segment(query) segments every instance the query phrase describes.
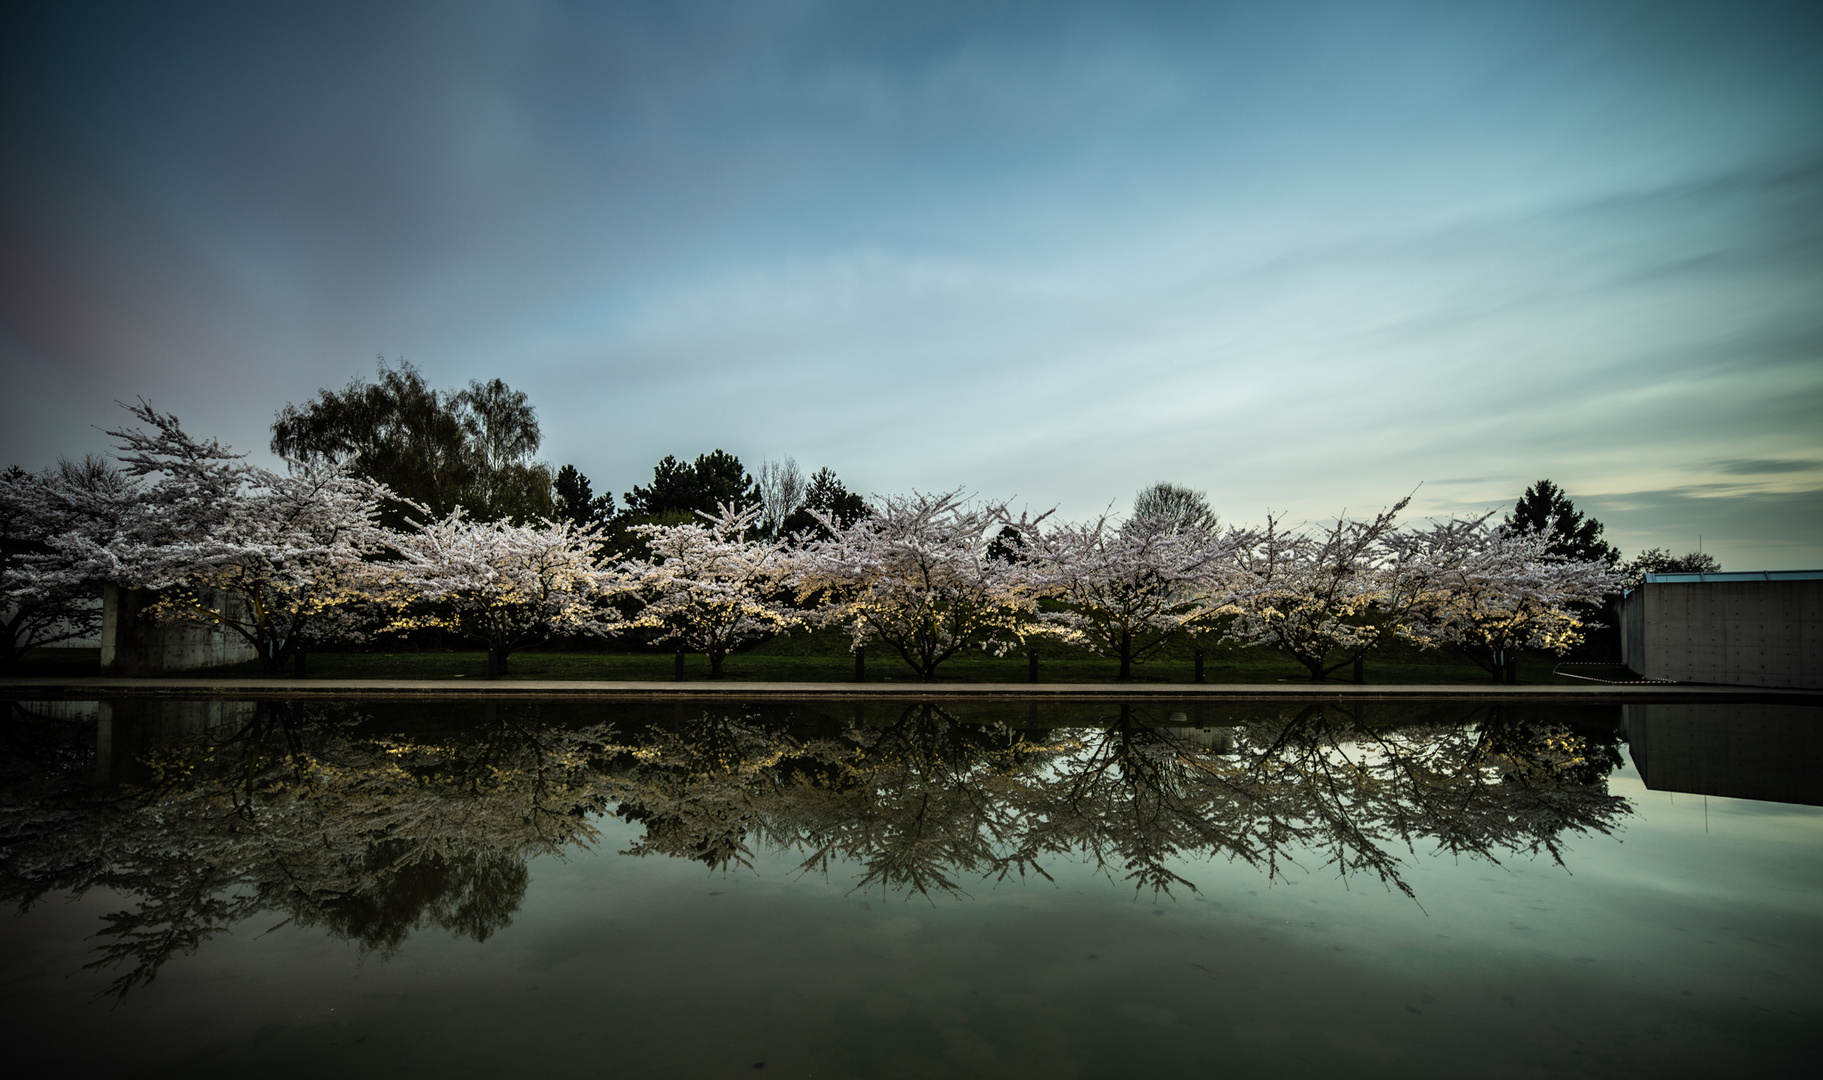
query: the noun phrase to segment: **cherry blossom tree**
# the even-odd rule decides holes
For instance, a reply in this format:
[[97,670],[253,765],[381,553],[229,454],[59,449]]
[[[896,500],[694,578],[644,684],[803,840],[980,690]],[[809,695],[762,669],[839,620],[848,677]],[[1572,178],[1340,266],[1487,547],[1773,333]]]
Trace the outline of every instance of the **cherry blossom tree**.
[[474,522],[459,505],[443,518],[420,525],[397,542],[402,559],[390,568],[389,597],[396,612],[388,630],[440,627],[485,644],[491,655],[490,674],[505,674],[511,652],[561,634],[599,634],[611,631],[620,621],[606,603],[613,590],[610,576],[599,565],[601,542],[595,525],[579,526],[568,520],[516,524],[506,521]]
[[1146,514],[1119,523],[1104,515],[1089,523],[1071,523],[1025,534],[1025,549],[1035,587],[1064,604],[1062,610],[1041,612],[1038,620],[1060,638],[1119,659],[1118,679],[1130,679],[1133,664],[1155,653],[1177,634],[1196,622],[1212,606],[1224,603],[1231,578],[1231,556],[1251,540],[1246,534],[1231,530],[1224,532],[1164,515]]
[[989,550],[1001,527],[1012,525],[1019,534],[1030,534],[1045,517],[1010,519],[1005,503],[965,504],[958,492],[884,497],[869,516],[845,525],[835,516],[816,514],[828,538],[806,544],[794,556],[799,597],[818,602],[817,618],[826,625],[847,626],[856,649],[876,640],[889,644],[922,680],[935,678],[938,665],[964,648],[978,647],[1002,654],[1034,631],[1037,589],[1025,562],[991,557]]
[[1562,654],[1579,642],[1587,625],[1577,607],[1594,604],[1617,587],[1619,576],[1604,560],[1582,560],[1552,554],[1558,543],[1551,527],[1529,532],[1507,525],[1489,526],[1492,514],[1470,519],[1452,519],[1394,534],[1385,541],[1392,554],[1392,572],[1404,580],[1403,592],[1414,600],[1399,633],[1421,644],[1449,644],[1499,678],[1519,649],[1542,649]]
[[13,670],[27,650],[92,637],[101,627],[100,583],[77,572],[66,552],[51,545],[54,540],[79,536],[104,537],[112,534],[122,505],[132,491],[132,482],[103,458],[91,454],[81,461],[61,460],[56,468],[33,474],[13,466],[0,475],[0,670]]
[[1265,527],[1234,553],[1242,583],[1231,600],[1206,608],[1207,617],[1226,617],[1229,637],[1244,644],[1275,645],[1303,665],[1317,681],[1396,634],[1400,616],[1413,599],[1410,589],[1417,582],[1388,574],[1390,554],[1384,543],[1396,528],[1396,517],[1410,502],[1409,496],[1367,521],[1338,518],[1332,525],[1301,529],[1287,528],[1280,517],[1269,515]]
[[350,475],[337,463],[293,464],[288,474],[257,467],[215,440],[200,441],[183,430],[177,416],[157,412],[144,400],[125,408],[145,426],[107,432],[119,442],[122,469],[128,477],[144,481],[120,507],[110,536],[81,532],[52,541],[74,579],[111,581],[127,587],[155,590],[160,596],[151,609],[158,617],[215,625],[251,644],[264,670],[271,671],[309,640],[361,636],[363,628],[351,613],[367,599],[368,558],[389,548],[392,537],[377,524],[379,503],[390,495],[381,484]]
[[622,589],[641,604],[638,613],[626,625],[660,631],[652,643],[675,642],[680,651],[705,653],[709,658],[712,678],[721,678],[725,656],[740,644],[784,632],[803,622],[802,614],[791,601],[792,566],[783,541],[767,541],[748,535],[763,514],[759,505],[738,510],[722,503],[717,517],[699,513],[703,521],[683,524],[634,526],[631,531],[645,540],[652,558],[628,561],[618,570]]

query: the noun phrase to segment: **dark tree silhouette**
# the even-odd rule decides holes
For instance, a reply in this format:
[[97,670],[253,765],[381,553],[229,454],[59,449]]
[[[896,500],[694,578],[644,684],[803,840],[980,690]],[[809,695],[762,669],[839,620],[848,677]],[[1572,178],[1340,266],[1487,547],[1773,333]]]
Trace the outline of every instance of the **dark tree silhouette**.
[[646,486],[635,486],[624,498],[628,513],[649,520],[681,515],[692,519],[696,512],[715,514],[719,504],[740,507],[758,504],[760,500],[758,487],[736,456],[717,449],[688,463],[668,454],[655,466],[652,482]]
[[1620,562],[1620,551],[1601,538],[1605,527],[1599,521],[1576,510],[1569,496],[1549,479],[1542,479],[1527,489],[1504,520],[1505,524],[1522,532],[1536,532],[1554,526],[1554,537],[1548,548],[1550,554],[1576,561],[1598,562],[1611,569]]
[[606,526],[616,513],[612,493],[604,493],[598,496],[592,493],[590,480],[573,465],[566,464],[559,471],[553,483],[554,508],[556,517],[568,520],[581,527],[591,524]]
[[823,536],[826,532],[817,520],[814,512],[826,515],[845,527],[867,516],[871,512],[864,498],[847,490],[831,469],[823,467],[814,474],[808,485],[802,506],[786,519],[781,529],[781,535],[790,536],[802,533],[814,536]]
[[1713,556],[1700,552],[1691,552],[1681,555],[1674,555],[1664,548],[1652,548],[1641,553],[1621,567],[1625,588],[1630,590],[1643,584],[1647,573],[1712,573],[1721,571],[1721,565]]
[[[302,406],[287,404],[273,420],[272,452],[301,460],[348,459],[356,472],[386,484],[394,493],[427,506],[433,517],[441,517],[460,504],[479,520],[549,516],[553,511],[549,468],[531,460],[542,440],[535,412],[524,393],[511,390],[499,378],[454,392],[432,389],[419,370],[406,361],[390,367],[382,357],[374,383],[357,376],[341,391],[324,390]],[[398,528],[413,511],[394,503],[382,509],[383,523]]]

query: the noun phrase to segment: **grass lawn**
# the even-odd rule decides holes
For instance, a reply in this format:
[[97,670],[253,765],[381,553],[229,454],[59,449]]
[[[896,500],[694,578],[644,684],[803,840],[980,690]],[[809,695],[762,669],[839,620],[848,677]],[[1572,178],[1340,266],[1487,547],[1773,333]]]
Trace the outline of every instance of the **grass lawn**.
[[[854,665],[843,634],[826,632],[794,634],[726,658],[723,678],[737,682],[852,682]],[[510,656],[508,680],[670,681],[673,677],[674,655],[664,651],[588,651],[554,648],[525,650]],[[307,657],[307,679],[482,679],[486,674],[485,652],[374,652],[314,652]],[[1421,651],[1397,644],[1367,655],[1365,675],[1369,684],[1491,683],[1490,674],[1472,663],[1442,651]],[[1205,659],[1205,681],[1212,684],[1311,682],[1304,668],[1269,648],[1213,651]],[[1114,683],[1118,662],[1067,646],[1047,642],[1040,646],[1039,681],[1050,683]],[[938,682],[1024,683],[1029,675],[1023,652],[1000,658],[972,651],[958,654],[940,666]],[[94,649],[38,649],[25,656],[19,675],[77,677],[97,675],[100,651]],[[1195,665],[1188,647],[1173,647],[1134,667],[1134,683],[1192,683]],[[917,682],[913,672],[888,648],[876,644],[867,651],[866,682]],[[1551,675],[1557,657],[1527,655],[1520,661],[1519,680],[1530,684],[1571,682]],[[258,665],[249,662],[222,668],[176,673],[182,677],[259,676]],[[707,679],[710,670],[705,656],[686,656],[685,679]],[[1331,676],[1331,681],[1351,682],[1352,671],[1345,667]]]

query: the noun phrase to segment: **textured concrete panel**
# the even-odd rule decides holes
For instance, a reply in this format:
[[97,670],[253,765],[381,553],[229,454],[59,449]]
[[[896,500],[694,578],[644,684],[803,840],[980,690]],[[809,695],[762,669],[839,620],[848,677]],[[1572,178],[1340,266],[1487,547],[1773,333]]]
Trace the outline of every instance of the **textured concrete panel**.
[[[127,589],[110,584],[104,588],[100,668],[102,675],[140,676],[226,665],[255,658],[255,649],[241,635],[210,625],[187,621],[163,622],[153,617],[150,610],[159,597],[149,590]],[[204,603],[223,611],[235,598],[210,593],[204,596]]]
[[1649,582],[1629,594],[1622,609],[1623,647],[1629,666],[1646,677],[1716,684],[1823,689],[1823,579],[1804,580]]

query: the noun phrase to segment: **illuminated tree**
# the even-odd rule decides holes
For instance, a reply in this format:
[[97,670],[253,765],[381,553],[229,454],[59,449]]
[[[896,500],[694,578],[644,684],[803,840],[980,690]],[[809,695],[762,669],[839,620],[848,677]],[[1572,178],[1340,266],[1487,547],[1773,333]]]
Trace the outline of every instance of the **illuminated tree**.
[[612,588],[596,557],[601,545],[594,525],[579,527],[567,520],[518,525],[507,521],[471,521],[459,506],[443,518],[420,525],[397,541],[402,560],[388,568],[388,596],[398,611],[388,629],[444,628],[486,645],[503,674],[511,652],[561,634],[603,634],[619,624],[606,602]]
[[396,538],[378,524],[379,505],[390,493],[376,482],[351,475],[339,465],[296,463],[284,474],[251,465],[216,440],[199,441],[185,432],[176,416],[159,413],[143,400],[127,411],[148,428],[131,428],[108,432],[118,440],[125,475],[144,480],[120,506],[107,535],[80,532],[53,540],[70,580],[107,581],[158,592],[153,614],[168,620],[188,620],[235,634],[252,646],[264,670],[271,671],[309,640],[361,637],[373,556],[390,549]]
[[1231,557],[1252,539],[1238,532],[1223,533],[1169,516],[1137,516],[1117,524],[1105,516],[1084,524],[1065,524],[1027,534],[1022,551],[1035,587],[1062,603],[1063,609],[1042,611],[1038,619],[1060,638],[1118,658],[1118,679],[1130,679],[1133,664],[1155,653],[1213,606],[1224,604],[1231,579]]
[[794,557],[799,598],[816,600],[818,621],[848,628],[855,648],[876,640],[888,644],[923,679],[934,679],[939,664],[964,648],[981,648],[1002,654],[1033,631],[1037,591],[1024,563],[991,557],[989,550],[1001,527],[1012,523],[1021,533],[1032,531],[1043,518],[1010,520],[1004,503],[965,505],[957,493],[883,498],[868,516],[844,525],[835,515],[817,512],[816,519],[829,538],[806,544]]
[[51,542],[83,536],[93,539],[111,536],[122,507],[132,492],[132,482],[104,459],[91,454],[79,462],[63,459],[55,469],[33,474],[13,466],[0,474],[0,670],[12,670],[27,650],[91,637],[101,630],[100,581],[84,576],[64,548],[53,547]]
[[1525,531],[1488,525],[1489,514],[1478,518],[1449,520],[1388,536],[1389,573],[1403,582],[1402,593],[1412,598],[1398,632],[1421,645],[1449,644],[1497,676],[1522,648],[1563,653],[1580,642],[1588,624],[1583,612],[1617,587],[1619,576],[1602,561],[1569,559],[1552,553],[1557,546],[1551,530]]
[[759,506],[737,511],[724,505],[718,516],[687,524],[634,526],[631,531],[645,540],[651,558],[630,561],[619,568],[620,587],[641,605],[627,626],[659,631],[653,643],[675,642],[680,651],[706,653],[709,659],[712,679],[721,677],[724,658],[738,645],[786,631],[802,622],[802,615],[790,601],[789,582],[792,571],[782,540],[765,541],[748,535],[761,513]]
[[1318,681],[1373,647],[1392,638],[1411,596],[1408,583],[1388,574],[1389,554],[1384,543],[1394,530],[1396,516],[1409,502],[1409,497],[1367,521],[1338,518],[1332,525],[1301,529],[1287,529],[1279,517],[1269,515],[1266,525],[1236,552],[1235,567],[1245,578],[1228,602],[1210,605],[1208,617],[1226,617],[1229,636],[1243,644],[1276,646],[1301,664]]

